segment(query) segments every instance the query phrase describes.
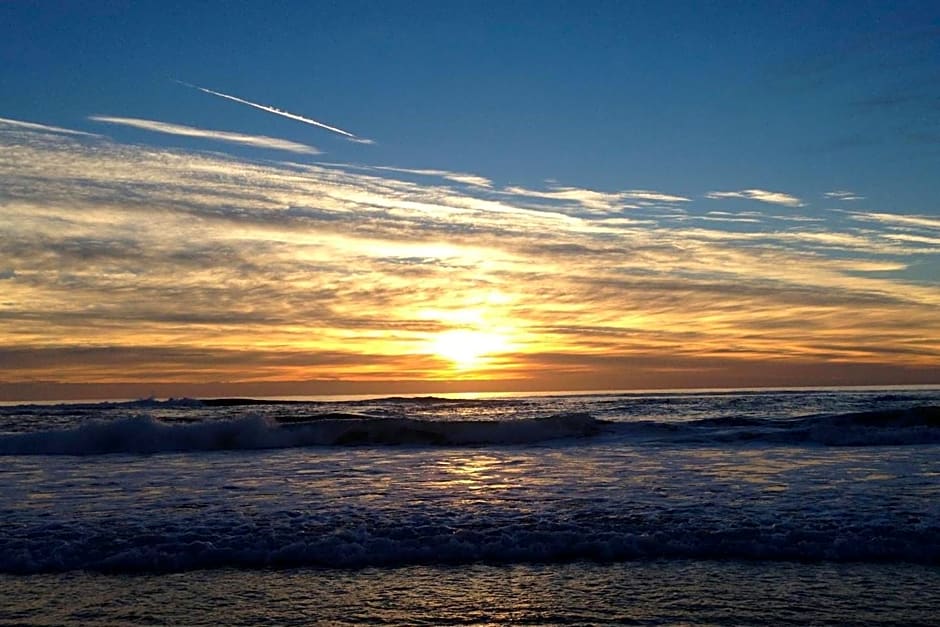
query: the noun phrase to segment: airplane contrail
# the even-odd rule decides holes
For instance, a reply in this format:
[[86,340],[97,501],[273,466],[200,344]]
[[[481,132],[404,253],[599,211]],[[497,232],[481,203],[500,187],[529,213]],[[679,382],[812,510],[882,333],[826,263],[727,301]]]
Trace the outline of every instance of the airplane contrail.
[[372,140],[361,138],[352,133],[336,127],[320,122],[316,120],[268,106],[252,102],[241,98],[216,91],[190,83],[174,79],[174,81],[182,85],[213,95],[240,103],[249,106],[268,112],[325,129],[343,136],[352,141],[359,143],[372,144]]

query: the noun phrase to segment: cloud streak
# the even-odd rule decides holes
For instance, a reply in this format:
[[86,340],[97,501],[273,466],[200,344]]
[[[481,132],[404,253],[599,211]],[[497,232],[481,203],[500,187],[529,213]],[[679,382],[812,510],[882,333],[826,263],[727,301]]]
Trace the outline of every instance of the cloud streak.
[[4,118],[0,118],[0,127],[4,126],[26,131],[35,131],[49,133],[90,137],[98,137],[97,135],[90,133],[79,131],[53,126],[16,120]]
[[265,136],[248,135],[240,133],[206,129],[150,120],[97,115],[88,117],[93,121],[136,128],[148,131],[187,137],[193,137],[266,149],[286,151],[301,154],[320,154],[319,150],[315,147],[287,140]]
[[400,168],[388,166],[373,166],[371,169],[382,171],[395,172],[407,174],[413,174],[421,176],[428,176],[439,177],[450,181],[483,188],[492,188],[492,181],[484,177],[473,174],[433,169]]
[[899,227],[927,229],[933,231],[940,231],[940,218],[917,215],[903,215],[890,213],[872,212],[849,212],[857,220],[876,222]]
[[635,209],[655,204],[670,205],[689,202],[689,198],[681,196],[648,190],[629,190],[613,192],[606,192],[582,188],[553,185],[547,190],[536,190],[515,186],[506,187],[501,193],[516,198],[525,197],[556,202],[559,207],[571,206],[595,214],[615,214],[625,210]]
[[851,201],[864,200],[865,197],[850,191],[844,190],[826,192],[822,195],[828,199],[843,201]]
[[350,132],[307,117],[281,110],[274,107],[253,102],[234,96],[182,81],[176,80],[176,82],[187,87],[201,91],[205,93],[226,99],[277,115],[324,129],[340,135],[356,143],[370,144],[374,143],[372,140],[360,137]]
[[758,189],[747,189],[738,191],[715,191],[707,193],[705,197],[711,199],[724,199],[733,198],[748,199],[766,203],[786,206],[791,207],[800,207],[804,205],[800,199],[794,196],[785,193],[769,191]]

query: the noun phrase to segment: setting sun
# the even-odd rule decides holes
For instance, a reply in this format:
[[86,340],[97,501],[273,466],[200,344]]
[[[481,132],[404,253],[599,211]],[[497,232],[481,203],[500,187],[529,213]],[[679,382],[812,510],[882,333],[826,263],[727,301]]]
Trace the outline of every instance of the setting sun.
[[481,331],[462,329],[441,332],[433,341],[431,351],[436,355],[452,362],[457,369],[471,369],[479,365],[488,355],[505,349],[506,344],[504,338],[498,334]]

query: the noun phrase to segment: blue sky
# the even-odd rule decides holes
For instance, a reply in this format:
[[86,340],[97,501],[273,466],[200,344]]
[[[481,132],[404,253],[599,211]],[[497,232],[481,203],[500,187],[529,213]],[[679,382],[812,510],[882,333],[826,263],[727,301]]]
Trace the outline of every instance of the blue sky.
[[[641,186],[694,194],[717,187],[777,187],[805,198],[845,187],[901,209],[936,210],[934,172],[939,171],[940,7],[934,2],[661,2],[450,2],[228,3],[16,2],[3,5],[3,103],[5,116],[93,130],[85,116],[98,114],[151,119],[307,141],[337,160],[478,172],[501,183],[535,185],[546,179],[605,190]],[[330,122],[377,140],[374,147],[349,146],[337,138],[182,88],[169,79],[179,79]]]
[[[912,350],[923,368],[938,366],[930,308],[940,301],[940,4],[933,2],[11,2],[0,4],[0,125],[6,150],[0,210],[12,243],[0,252],[0,276],[21,298],[6,301],[0,340],[11,364],[27,351],[36,363],[8,380],[44,378],[43,367],[77,350],[135,349],[132,325],[164,324],[169,288],[161,282],[93,319],[120,323],[120,334],[93,336],[41,309],[62,306],[71,284],[61,270],[104,254],[82,298],[94,298],[142,261],[182,274],[200,254],[211,269],[236,256],[255,269],[293,245],[300,260],[318,232],[355,233],[362,241],[332,241],[363,289],[322,319],[306,319],[299,309],[264,319],[284,332],[283,347],[299,326],[334,338],[305,352],[338,356],[337,338],[364,327],[375,341],[388,326],[403,325],[404,343],[354,352],[338,361],[354,376],[375,376],[370,363],[411,371],[394,358],[421,353],[422,334],[456,332],[506,357],[494,365],[554,368],[588,379],[590,370],[637,357],[637,324],[648,334],[688,325],[650,284],[615,287],[617,276],[604,278],[611,292],[564,330],[545,322],[573,305],[537,310],[521,303],[576,293],[595,262],[617,274],[681,282],[673,289],[701,295],[703,280],[712,281],[711,303],[728,297],[743,311],[792,313],[776,332],[730,323],[716,312],[712,329],[697,328],[700,360],[724,359],[714,346],[739,343],[747,359],[768,359],[773,341],[787,343],[788,323],[811,330],[799,348],[780,349],[799,363],[861,363],[891,370]],[[241,226],[214,227],[215,252],[145,238],[126,221],[133,203],[179,215],[255,221],[266,229],[245,237]],[[379,286],[404,280],[418,256],[437,281],[457,266],[486,283],[486,296],[464,276],[464,300],[437,292],[440,306],[409,310],[398,297],[378,298]],[[870,323],[882,345],[861,356],[829,337],[848,303],[876,295],[892,300],[894,309],[872,306]],[[174,353],[173,366],[151,376],[180,379],[186,366],[228,349],[214,340],[167,332],[139,341]],[[292,275],[249,274],[229,291],[268,289],[285,303],[299,283],[339,300],[340,268],[314,287]],[[542,268],[557,292],[528,293],[521,288],[521,267]],[[832,301],[810,315],[791,309],[808,289],[831,291]],[[322,377],[319,365],[298,363],[269,370],[271,379]],[[70,381],[111,377],[77,357]],[[743,284],[791,296],[736,301]],[[234,98],[323,123],[372,143],[238,101]],[[193,278],[199,297],[179,316],[203,319],[201,283]],[[514,323],[494,331],[496,314],[480,317],[484,300]],[[358,320],[352,302],[364,310],[395,309],[396,315]],[[803,268],[813,286],[778,270],[781,263]],[[45,340],[27,334],[28,320],[49,323]],[[221,368],[198,374],[197,379],[246,377]],[[251,340],[257,329],[239,327],[233,313],[229,333]],[[631,320],[611,314],[626,301],[637,310]],[[441,375],[430,361],[407,376]],[[169,222],[181,237],[198,239],[178,221]],[[82,204],[88,222],[79,221],[68,202]],[[437,356],[460,353],[454,346],[438,347]],[[539,328],[552,338],[539,350]],[[375,255],[376,241],[395,253]],[[551,358],[525,361],[540,350]],[[429,310],[442,314],[428,328]],[[684,346],[678,336],[663,347]]]

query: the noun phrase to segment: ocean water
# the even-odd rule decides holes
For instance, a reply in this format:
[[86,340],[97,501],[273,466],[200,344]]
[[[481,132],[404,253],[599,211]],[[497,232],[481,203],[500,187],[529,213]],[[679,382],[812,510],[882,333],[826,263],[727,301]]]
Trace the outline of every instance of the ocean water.
[[940,609],[940,389],[514,396],[502,398],[391,398],[320,402],[153,400],[118,403],[5,406],[0,412],[0,625],[13,624],[653,624],[938,624]]

